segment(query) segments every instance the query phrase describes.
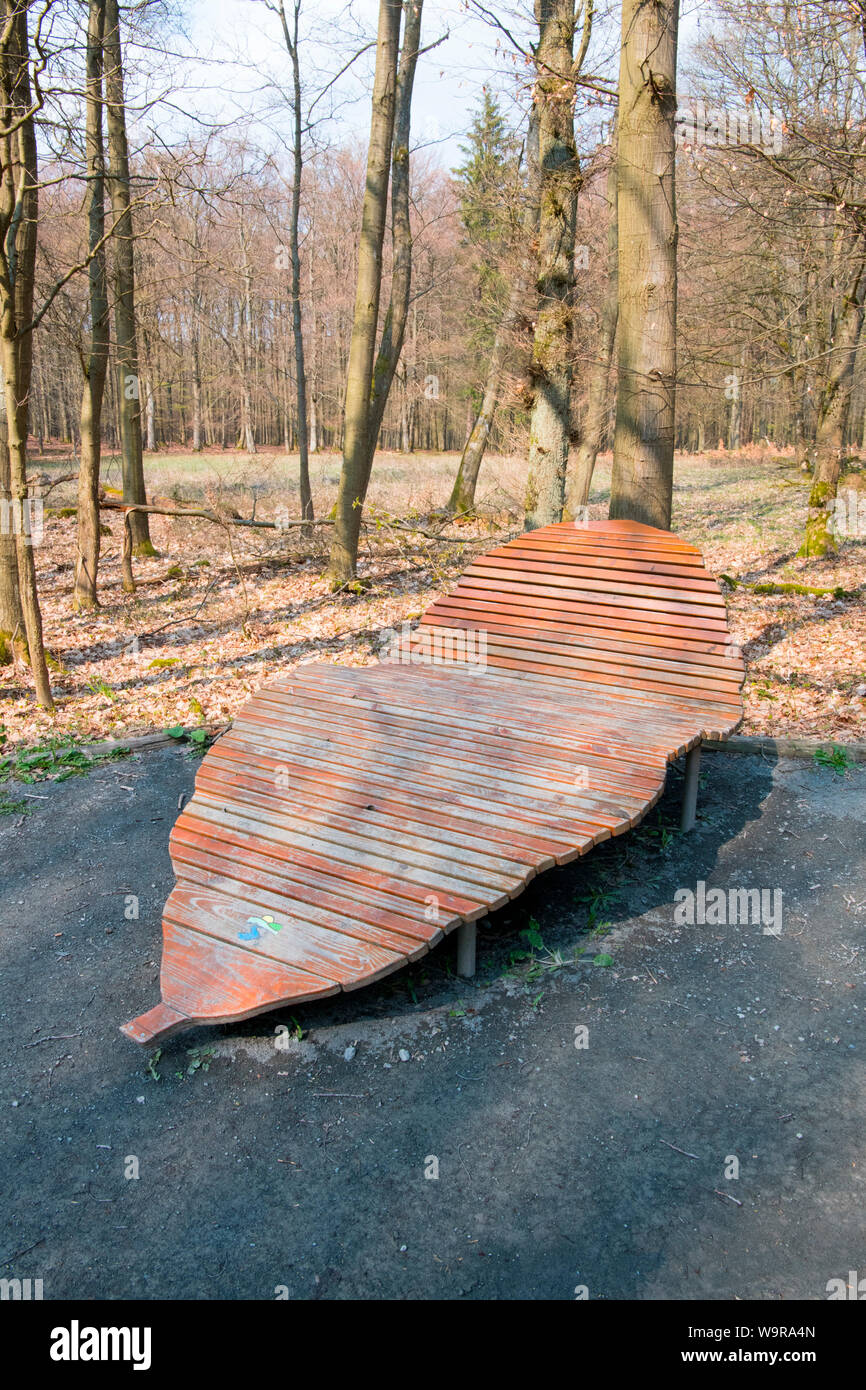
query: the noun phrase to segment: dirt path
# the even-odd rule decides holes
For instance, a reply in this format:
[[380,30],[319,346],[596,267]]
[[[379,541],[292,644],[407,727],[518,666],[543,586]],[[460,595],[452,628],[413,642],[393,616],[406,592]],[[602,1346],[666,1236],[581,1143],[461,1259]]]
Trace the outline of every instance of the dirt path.
[[[680,839],[673,793],[662,804],[662,819],[539,881],[481,934],[480,975],[470,985],[449,975],[453,944],[383,985],[297,1012],[305,1036],[275,1047],[276,1025],[296,1023],[286,1012],[172,1039],[147,1076],[146,1058],[118,1034],[117,1025],[156,1000],[159,910],[172,882],[166,844],[180,793],[191,788],[196,763],[174,747],[99,768],[86,778],[32,787],[32,814],[0,821],[5,887],[0,915],[3,986],[0,1075],[3,1276],[43,1278],[45,1297],[272,1298],[281,1287],[293,1298],[571,1298],[583,1286],[591,1299],[824,1299],[828,1281],[866,1268],[862,1215],[865,1193],[866,770],[841,776],[802,764],[707,754],[699,831]],[[783,925],[674,925],[674,893],[698,885],[783,891]],[[587,943],[587,917],[613,929]],[[139,898],[139,920],[126,920],[130,894]]]

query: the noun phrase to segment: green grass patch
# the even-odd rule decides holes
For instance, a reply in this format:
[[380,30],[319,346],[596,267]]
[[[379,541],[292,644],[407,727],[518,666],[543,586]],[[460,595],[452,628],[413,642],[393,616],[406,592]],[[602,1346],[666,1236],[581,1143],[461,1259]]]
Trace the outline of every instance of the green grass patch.
[[34,747],[18,750],[0,757],[0,784],[13,779],[28,784],[49,780],[61,781],[87,772],[96,766],[129,754],[131,750],[127,748],[119,748],[103,754],[89,755],[72,738],[50,737]]
[[163,733],[179,742],[187,741],[190,745],[190,751],[195,754],[203,754],[211,741],[211,737],[204,726],[187,727],[179,725],[166,728]]
[[845,747],[833,744],[830,749],[820,748],[816,749],[813,755],[814,762],[820,766],[830,768],[839,775],[844,775],[854,763]]

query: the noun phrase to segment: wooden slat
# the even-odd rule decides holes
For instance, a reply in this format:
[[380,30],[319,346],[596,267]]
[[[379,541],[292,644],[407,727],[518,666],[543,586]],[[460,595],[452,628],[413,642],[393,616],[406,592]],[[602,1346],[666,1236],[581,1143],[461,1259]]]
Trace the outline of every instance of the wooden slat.
[[[528,835],[548,836],[538,848],[541,856],[551,852],[554,847],[550,837],[563,837],[556,846],[556,862],[567,862],[562,856],[574,857],[567,849],[588,830],[577,821],[564,819],[562,809],[552,802],[546,810],[542,801],[525,799],[518,808],[512,800],[505,809],[499,800],[486,799],[441,785],[433,787],[421,776],[414,780],[402,773],[399,787],[382,771],[364,770],[362,774],[368,799],[372,796],[378,803],[389,794],[411,796],[416,794],[416,814],[426,820],[428,808],[448,807],[474,820],[493,817],[507,827],[515,838],[526,839]],[[296,754],[287,756],[282,749],[277,760],[258,755],[263,768],[270,767],[274,773],[284,769],[286,774],[317,797],[347,784],[354,786],[344,769],[328,768],[326,776],[316,759],[305,759]],[[224,764],[249,767],[248,753],[242,744],[225,744],[221,754]],[[589,848],[595,840],[590,832],[586,842]],[[605,838],[608,832],[604,831],[598,838]]]
[[[452,804],[479,815],[486,815],[492,807],[508,807],[509,814],[521,824],[537,826],[573,837],[590,827],[554,793],[547,797],[512,794],[507,804],[498,790],[485,792],[471,778],[459,786],[454,778],[449,782],[444,777],[434,780],[415,767],[400,767],[399,784],[395,779],[393,768],[375,766],[358,770],[373,794],[383,795],[397,787],[408,795],[416,788],[419,806]],[[240,734],[221,750],[220,757],[224,762],[236,755],[245,763],[251,755],[261,758],[262,766],[270,765],[276,771],[284,766],[289,774],[299,766],[311,781],[336,786],[346,770],[336,762],[325,765],[312,752],[309,757],[298,752],[288,753],[274,741],[269,745]],[[266,755],[273,755],[273,762],[266,764]]]
[[[573,770],[560,745],[552,753],[549,744],[525,745],[516,740],[490,734],[480,738],[460,728],[450,735],[440,726],[427,722],[419,727],[419,722],[401,714],[357,704],[353,707],[351,732],[347,735],[344,718],[318,703],[308,711],[305,702],[295,701],[289,708],[275,701],[272,706],[263,702],[256,708],[255,723],[248,726],[266,734],[272,728],[281,739],[286,726],[315,737],[349,741],[356,747],[359,735],[395,750],[445,757],[451,752],[451,761],[458,760],[469,769],[481,758],[483,766],[511,772],[525,781],[528,776],[540,776],[547,786],[557,782],[573,783]],[[632,782],[641,793],[651,775],[639,770],[633,772],[612,760],[599,759],[599,781],[592,784],[626,787]]]
[[269,828],[271,836],[301,852],[316,854],[342,864],[405,880],[434,892],[437,887],[471,901],[493,901],[498,906],[503,906],[518,883],[516,875],[497,874],[453,864],[434,854],[416,854],[400,846],[398,854],[390,855],[379,842],[373,842],[361,835],[298,823],[292,816],[281,813],[276,795],[273,808],[266,811],[243,806],[239,799],[226,796],[214,797],[205,789],[196,795],[196,806],[211,806],[227,817],[234,816]]
[[[471,849],[503,852],[501,846],[509,846],[518,862],[535,865],[539,870],[554,866],[557,852],[566,851],[568,847],[564,842],[546,841],[536,836],[522,836],[513,822],[509,830],[490,823],[480,827],[470,817],[448,816],[439,811],[430,798],[421,807],[407,799],[400,801],[386,795],[371,803],[369,785],[365,793],[342,794],[328,781],[317,782],[313,776],[296,774],[287,778],[292,795],[284,798],[289,805],[308,805],[312,793],[326,809],[368,820],[386,830],[401,825],[420,826],[436,842],[467,844]],[[215,763],[209,766],[201,782],[201,786],[218,785],[226,778],[235,786],[259,795],[272,794],[275,771],[262,768],[260,772],[242,764],[239,770]]]
[[[525,707],[527,718],[534,709],[549,711],[559,692],[586,694],[583,705],[569,704],[563,708],[569,710],[580,709],[585,721],[590,712],[594,723],[601,724],[610,720],[613,727],[644,729],[643,740],[638,735],[638,743],[648,750],[655,749],[668,756],[667,740],[677,729],[688,730],[693,727],[696,713],[701,708],[711,713],[715,708],[727,714],[732,704],[728,701],[660,694],[653,696],[652,722],[648,723],[646,703],[627,685],[601,687],[596,683],[581,679],[579,672],[573,677],[551,677],[543,672],[537,675],[527,668],[531,663],[531,654],[525,663],[497,658],[497,665],[489,664],[482,684],[478,684],[476,699],[497,689],[508,691],[500,706],[504,713],[517,700],[519,709]],[[440,679],[443,667],[424,666],[424,679],[453,706],[449,693],[452,688],[459,689],[456,676],[449,676],[443,685]],[[503,674],[522,685],[510,687],[500,681]],[[402,667],[407,685],[410,671],[419,669]],[[394,689],[389,676],[388,694]],[[378,668],[364,668],[373,673]],[[423,682],[415,686],[423,690]],[[493,704],[485,699],[485,706]]]
[[[619,653],[599,647],[578,645],[544,637],[537,633],[530,644],[520,636],[488,626],[485,630],[487,635],[486,654],[499,652],[519,654],[529,651],[534,656],[545,657],[553,664],[562,664],[588,672],[595,669],[627,675],[630,681],[639,682],[644,671],[651,678],[661,681],[687,693],[694,690],[738,691],[742,678],[735,670],[719,665],[701,667],[686,661],[664,660],[651,657],[636,657],[627,653]],[[426,633],[436,631],[425,624],[418,628],[419,645]]]
[[273,875],[276,882],[285,882],[293,895],[303,902],[311,902],[333,910],[342,915],[387,926],[401,935],[433,944],[463,919],[459,914],[441,918],[438,925],[423,918],[423,899],[413,911],[411,900],[390,895],[365,883],[362,893],[354,886],[327,873],[324,866],[312,871],[296,861],[288,848],[258,835],[241,832],[226,824],[222,816],[213,820],[198,807],[195,821],[178,822],[172,833],[172,854],[182,845],[218,849],[223,856],[264,870]]
[[646,582],[647,573],[638,571],[627,572],[597,569],[593,567],[554,565],[540,560],[536,562],[505,561],[487,557],[475,562],[460,583],[466,588],[470,578],[496,581],[496,588],[504,582],[510,590],[547,583],[555,589],[575,590],[593,597],[597,594],[614,595],[650,600],[665,605],[684,602],[716,608],[724,615],[725,605],[717,586],[707,576],[701,580],[660,578],[653,584],[635,582],[638,572]]
[[633,589],[618,591],[601,581],[594,583],[584,582],[576,591],[565,583],[545,573],[537,582],[529,578],[524,582],[510,579],[509,572],[488,569],[467,575],[461,583],[460,592],[495,593],[504,592],[526,597],[560,600],[564,598],[580,603],[604,601],[604,609],[624,611],[625,622],[633,609],[643,615],[662,614],[669,619],[675,616],[697,619],[699,623],[724,625],[724,605],[722,601],[714,603],[690,594],[688,601],[681,598],[666,598],[663,594],[646,596]]
[[[287,854],[296,870],[307,871],[325,885],[335,880],[348,891],[364,895],[371,901],[392,898],[405,905],[403,910],[410,912],[410,905],[415,905],[420,916],[433,885],[422,876],[402,877],[376,869],[352,856],[342,860],[331,857],[326,847],[306,849],[282,836],[279,822],[273,825],[250,810],[245,814],[228,811],[225,807],[212,807],[203,799],[185,807],[187,817],[184,823],[194,829],[197,821],[211,822],[260,841],[269,854]],[[486,910],[486,900],[451,891],[439,881],[435,886],[440,909],[453,921],[478,919]]]
[[[642,751],[658,750],[663,759],[669,754],[664,742],[675,725],[689,728],[693,723],[693,701],[681,711],[662,707],[661,700],[653,711],[653,726],[648,725],[646,705],[631,695],[629,699],[616,697],[616,692],[593,689],[593,699],[582,705],[561,702],[557,689],[516,671],[511,679],[522,682],[518,687],[501,678],[508,673],[493,667],[473,676],[435,666],[395,668],[401,673],[396,680],[393,667],[368,667],[362,669],[317,666],[308,668],[308,677],[317,685],[345,691],[351,700],[368,691],[379,692],[390,702],[423,707],[424,702],[452,710],[462,718],[474,720],[477,714],[488,724],[514,725],[519,711],[519,725],[534,727],[544,724],[552,738],[560,738],[567,721],[577,714],[585,731],[590,707],[593,729],[612,731],[619,728],[645,731],[643,739],[638,741]],[[436,701],[431,702],[429,692],[435,691]],[[661,731],[662,738],[654,735],[654,729]]]
[[[514,723],[515,710],[520,710],[525,722],[539,720],[539,728],[549,717],[551,698],[559,700],[564,715],[578,709],[584,722],[583,740],[607,745],[609,755],[621,755],[624,762],[642,763],[659,761],[661,765],[688,748],[697,736],[694,731],[696,713],[700,708],[712,715],[716,706],[691,700],[687,703],[670,696],[653,696],[655,707],[651,726],[647,721],[646,711],[627,698],[625,689],[609,686],[601,697],[598,686],[575,678],[552,678],[528,673],[517,664],[514,669],[491,668],[491,679],[498,685],[514,682],[509,705],[504,703],[497,711],[500,723],[491,711],[491,726],[500,733]],[[453,712],[455,719],[469,718],[468,707],[442,692],[435,678],[436,668],[425,668],[429,673],[431,693],[435,689],[440,705]],[[413,679],[415,692],[423,691],[424,679]],[[538,696],[543,694],[547,701],[538,715]],[[554,727],[548,729],[551,739],[558,738]],[[730,707],[725,705],[719,707],[727,716]],[[395,703],[389,689],[389,703]]]
[[[595,823],[614,825],[630,813],[619,805],[615,806],[606,798],[570,791],[575,781],[572,774],[546,780],[541,772],[526,771],[492,762],[485,765],[479,752],[472,758],[462,758],[459,765],[442,767],[422,750],[411,747],[408,743],[394,746],[386,739],[365,738],[358,730],[337,735],[329,741],[315,737],[314,726],[310,726],[310,746],[315,746],[326,760],[341,764],[343,759],[363,757],[379,766],[388,766],[397,779],[405,769],[421,771],[456,788],[478,787],[489,794],[516,795],[525,787],[541,798],[548,786],[564,810],[572,810],[578,817],[592,808]],[[639,804],[639,798],[628,798],[623,792],[618,800]],[[401,857],[413,859],[413,853],[405,854],[401,851]],[[470,856],[466,862],[468,868],[472,861]]]
[[[329,986],[337,984],[344,988],[362,978],[380,978],[404,962],[400,953],[334,929],[329,931],[282,910],[276,894],[234,893],[235,885],[218,882],[218,886],[199,886],[182,875],[165,908],[165,917],[177,926],[199,931],[236,949],[249,950],[255,955],[304,972]],[[248,928],[248,919],[264,912],[270,911],[282,929],[276,934],[265,929],[249,947],[240,940],[240,933]]]
[[305,919],[331,930],[335,921],[342,921],[345,932],[399,951],[414,959],[414,951],[420,954],[444,934],[439,926],[376,907],[363,900],[354,900],[299,883],[277,857],[262,852],[263,846],[255,843],[240,857],[234,851],[234,845],[219,833],[220,826],[200,826],[205,831],[213,828],[214,834],[200,833],[188,822],[175,828],[172,838],[172,852],[175,863],[185,867],[180,871],[185,879],[193,879],[195,870],[201,868],[251,889],[276,890],[284,906],[277,909],[292,915],[296,910]]
[[656,560],[635,557],[633,551],[620,554],[604,554],[597,548],[586,547],[567,550],[553,549],[543,544],[533,543],[531,536],[487,552],[486,557],[511,568],[526,563],[528,568],[544,565],[563,573],[578,575],[585,570],[636,576],[664,576],[666,580],[676,581],[675,588],[692,581],[716,583],[697,557],[692,563],[667,554]]
[[[197,924],[194,929],[179,928],[166,916],[163,923],[163,958],[161,974],[161,991],[165,1004],[189,1022],[216,1023],[245,1018],[284,1002],[299,1003],[339,993],[340,986],[303,971],[208,937]],[[147,1044],[155,1036],[166,1036],[161,1027],[134,1040]],[[126,1025],[124,1031],[134,1036],[134,1022]]]
[[551,620],[540,622],[536,613],[534,617],[505,612],[487,613],[482,624],[479,620],[481,615],[462,612],[459,608],[452,612],[439,603],[434,610],[428,610],[418,631],[444,626],[453,630],[482,630],[516,638],[524,644],[559,642],[579,656],[584,652],[617,653],[637,667],[647,664],[668,669],[682,665],[684,671],[711,676],[716,672],[741,681],[744,670],[743,660],[725,654],[724,644],[682,643],[679,648],[651,635],[643,635],[631,640],[610,630],[604,631]]
[[729,639],[726,624],[704,625],[700,632],[686,622],[679,625],[648,619],[642,622],[640,614],[630,614],[627,626],[621,613],[605,613],[600,605],[534,600],[530,603],[513,594],[482,595],[455,592],[436,602],[424,615],[424,622],[430,622],[435,615],[461,614],[477,626],[482,626],[485,616],[490,615],[493,620],[506,620],[511,615],[543,626],[563,626],[567,631],[595,636],[602,642],[609,634],[632,641],[682,646],[684,651],[723,651]]

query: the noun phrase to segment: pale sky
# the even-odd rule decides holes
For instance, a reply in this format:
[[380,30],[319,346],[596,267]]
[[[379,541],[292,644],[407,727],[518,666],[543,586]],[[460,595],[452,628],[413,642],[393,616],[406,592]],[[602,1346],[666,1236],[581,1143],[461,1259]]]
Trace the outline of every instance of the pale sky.
[[[287,83],[290,69],[278,19],[260,0],[182,0],[187,39],[178,41],[174,77],[164,68],[150,80],[181,88],[168,118],[171,127],[263,115],[269,104],[273,113],[262,121],[258,132],[264,143],[290,138],[288,104],[267,88],[269,75]],[[519,110],[513,101],[524,66],[507,55],[508,43],[463,0],[426,0],[422,39],[426,47],[447,33],[443,41],[419,59],[413,103],[413,146],[437,146],[442,164],[450,168],[460,161],[459,148],[486,82],[496,95],[506,116],[519,123]],[[302,68],[312,89],[338,70],[364,39],[374,39],[379,0],[308,0],[302,15]],[[374,54],[371,49],[339,83],[340,107],[330,140],[366,139],[369,126],[369,102]],[[531,0],[490,1],[489,7],[521,42],[531,33]],[[709,0],[682,0],[681,53],[684,61],[691,39],[700,34],[699,17],[710,10]],[[601,0],[596,13],[608,7],[614,19],[607,26],[609,52],[617,50],[619,0]],[[603,41],[602,22],[596,20],[596,33]],[[597,56],[604,50],[604,42],[598,43]]]
[[[505,105],[511,88],[505,63],[496,51],[496,32],[457,0],[429,0],[425,8],[422,40],[425,47],[447,33],[443,42],[419,59],[413,101],[413,143],[441,142],[443,162],[454,163],[459,157],[458,144],[465,132],[486,80]],[[289,75],[278,18],[253,0],[188,0],[188,32],[200,60],[187,74],[196,82],[225,86],[225,75],[231,73],[230,92],[201,98],[213,111],[250,109],[250,95],[266,73]],[[357,34],[374,39],[378,9],[377,0],[351,0],[352,26],[338,27],[333,20],[347,8],[338,0],[311,0],[303,22],[309,38],[301,51],[313,72],[334,72],[357,46]],[[369,122],[369,94],[374,54],[370,52],[357,63],[357,76],[343,79],[339,88],[344,97],[356,99],[342,108],[339,121],[346,135],[366,135]],[[252,98],[257,110],[264,97]],[[229,68],[204,61],[207,56]]]

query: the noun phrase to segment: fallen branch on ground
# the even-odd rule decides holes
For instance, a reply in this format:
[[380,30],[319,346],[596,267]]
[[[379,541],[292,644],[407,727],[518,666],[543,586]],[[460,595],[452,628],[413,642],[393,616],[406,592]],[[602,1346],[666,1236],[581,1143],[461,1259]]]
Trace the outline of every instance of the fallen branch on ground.
[[[268,521],[243,518],[230,515],[222,515],[203,508],[171,507],[154,504],[131,504],[119,499],[102,496],[99,502],[100,508],[128,513],[132,511],[183,518],[203,519],[221,526],[234,526],[281,531],[297,528],[330,527],[336,525],[335,521],[329,518]],[[459,538],[447,536],[401,522],[378,519],[370,521],[365,520],[361,522],[364,528],[397,530],[450,544],[467,545],[476,544],[488,538],[484,537]]]
[[300,521],[264,521],[217,514],[204,508],[169,507],[153,504],[129,504],[120,499],[101,497],[99,503],[100,509],[116,510],[124,513],[137,512],[184,518],[195,518],[207,520],[222,527],[228,525],[261,529],[282,530],[296,527],[331,526],[335,522],[325,519]]
[[760,595],[774,595],[795,594],[803,596],[830,597],[841,599],[856,597],[856,591],[848,591],[841,586],[829,587],[819,587],[789,582],[769,582],[749,583],[727,574],[720,574],[720,579],[732,588],[741,588]]

